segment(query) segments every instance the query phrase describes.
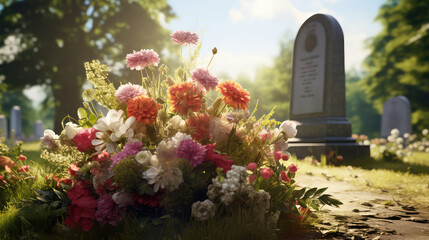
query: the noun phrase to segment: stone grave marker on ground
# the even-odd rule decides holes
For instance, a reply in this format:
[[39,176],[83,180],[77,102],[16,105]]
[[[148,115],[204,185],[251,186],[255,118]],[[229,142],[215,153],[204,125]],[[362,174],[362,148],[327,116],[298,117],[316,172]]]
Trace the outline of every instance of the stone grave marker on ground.
[[0,115],[0,137],[2,137],[7,138],[8,136],[8,131],[7,120],[5,116],[4,115]]
[[43,125],[41,120],[37,120],[34,124],[34,138],[38,140],[39,139],[44,136],[44,130]]
[[319,159],[321,154],[328,154],[333,151],[343,156],[345,160],[369,157],[369,147],[357,144],[351,136],[351,125],[346,117],[345,84],[344,57],[344,41],[342,29],[336,19],[329,15],[317,14],[306,20],[299,30],[294,45],[292,87],[290,107],[290,118],[297,122],[298,132],[296,138],[289,140],[290,152],[301,158],[312,155]]
[[21,114],[21,110],[19,106],[13,106],[11,110],[10,121],[10,126],[11,136],[12,134],[12,130],[16,131],[15,132],[15,137],[21,137],[22,133],[22,129]]
[[384,103],[383,108],[383,112],[381,124],[381,137],[386,138],[390,135],[390,131],[395,128],[399,130],[401,136],[406,133],[412,134],[411,121],[411,108],[409,100],[403,96],[397,96],[391,98]]

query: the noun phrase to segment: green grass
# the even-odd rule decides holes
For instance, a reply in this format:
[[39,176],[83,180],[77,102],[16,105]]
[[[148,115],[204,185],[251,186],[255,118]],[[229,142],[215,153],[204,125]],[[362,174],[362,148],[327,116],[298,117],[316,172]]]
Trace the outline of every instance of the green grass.
[[371,159],[347,162],[342,166],[337,167],[333,166],[316,166],[304,161],[299,161],[292,159],[291,161],[298,164],[301,172],[310,172],[317,175],[329,175],[340,181],[346,181],[361,187],[366,190],[381,191],[386,191],[394,196],[395,199],[404,204],[410,204],[421,207],[427,208],[429,205],[429,153],[417,153],[407,162],[389,162]]

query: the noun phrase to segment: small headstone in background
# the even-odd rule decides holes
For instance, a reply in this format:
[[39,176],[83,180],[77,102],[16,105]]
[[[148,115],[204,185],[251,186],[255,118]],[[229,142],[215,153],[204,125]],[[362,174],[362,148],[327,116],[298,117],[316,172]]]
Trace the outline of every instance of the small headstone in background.
[[12,130],[14,130],[15,137],[21,137],[22,135],[22,129],[21,114],[21,110],[19,106],[13,106],[11,110],[10,119],[10,126],[11,136],[12,134]]
[[44,136],[44,130],[43,125],[41,120],[37,120],[34,124],[34,137],[37,141],[38,140],[42,137]]
[[400,136],[402,136],[406,133],[412,134],[411,119],[411,108],[409,100],[403,96],[397,96],[391,98],[384,103],[383,108],[383,112],[381,126],[381,137],[386,138],[389,136],[392,129],[398,129],[400,133]]
[[299,30],[295,40],[294,47],[293,67],[290,109],[290,119],[296,121],[298,133],[295,138],[289,140],[289,151],[300,159],[310,155],[320,159],[321,155],[328,155],[334,153],[342,156],[345,160],[369,158],[369,147],[357,144],[351,136],[351,125],[346,116],[345,83],[344,58],[344,39],[341,27],[335,18],[329,15],[321,14],[316,14],[305,21]]
[[6,137],[8,137],[8,129],[7,120],[5,116],[4,115],[0,115],[0,137],[8,138]]

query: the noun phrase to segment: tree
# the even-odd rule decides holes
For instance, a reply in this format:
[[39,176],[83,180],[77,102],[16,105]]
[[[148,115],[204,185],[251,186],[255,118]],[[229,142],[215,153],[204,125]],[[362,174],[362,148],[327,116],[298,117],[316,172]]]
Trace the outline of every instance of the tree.
[[249,109],[252,111],[258,99],[259,101],[256,116],[260,117],[270,111],[275,107],[275,111],[273,118],[279,121],[283,121],[289,118],[289,110],[291,86],[292,72],[293,40],[288,33],[280,42],[280,53],[275,57],[273,66],[268,66],[262,67],[258,70],[254,81],[250,81],[246,76],[242,75],[237,78],[237,81],[247,89],[251,95],[251,100]]
[[352,126],[353,133],[360,134],[364,134],[372,138],[379,137],[380,131],[381,116],[374,107],[372,103],[370,103],[366,100],[366,96],[365,92],[363,88],[361,79],[363,78],[361,74],[355,70],[351,70],[346,73],[346,115]]
[[368,99],[374,102],[380,113],[384,102],[393,96],[402,95],[409,99],[412,107],[412,121],[414,129],[420,129],[429,126],[429,26],[429,2],[416,0],[388,0],[380,9],[376,20],[382,23],[383,29],[378,35],[369,41],[369,44],[371,52],[365,61],[366,68],[368,72],[367,76],[363,80]]
[[[168,39],[168,33],[160,24],[160,19],[163,15],[166,20],[170,19],[173,15],[165,0],[88,0],[84,1],[68,0],[0,0],[0,40],[4,40],[11,36],[19,38],[22,44],[18,54],[11,59],[0,64],[0,73],[5,76],[5,82],[9,88],[21,88],[41,84],[50,85],[55,101],[55,130],[59,132],[61,120],[68,114],[74,114],[81,103],[81,95],[82,85],[85,79],[84,62],[96,59],[122,61],[127,53],[144,48],[154,48],[160,52]],[[130,76],[122,75],[126,80]]]

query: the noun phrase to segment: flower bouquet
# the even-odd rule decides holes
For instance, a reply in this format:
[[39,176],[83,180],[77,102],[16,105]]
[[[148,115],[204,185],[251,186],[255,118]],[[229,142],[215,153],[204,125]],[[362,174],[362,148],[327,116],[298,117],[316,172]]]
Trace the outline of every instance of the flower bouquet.
[[[229,80],[221,81],[206,68],[195,68],[200,43],[198,35],[188,31],[178,31],[171,34],[172,40],[182,48],[189,47],[191,54],[188,62],[181,61],[179,68],[170,76],[168,66],[159,65],[160,60],[158,54],[152,50],[135,51],[125,56],[128,69],[141,72],[141,85],[123,82],[117,89],[108,79],[108,68],[97,60],[85,64],[87,79],[95,88],[83,91],[83,107],[78,109],[79,119],[64,118],[68,120],[60,136],[47,129],[43,138],[45,148],[42,157],[58,165],[56,192],[59,198],[67,198],[67,214],[63,223],[68,227],[91,231],[95,228],[105,228],[134,233],[138,236],[147,238],[200,239],[207,236],[211,239],[265,239],[273,236],[280,223],[299,221],[313,209],[317,210],[322,205],[338,205],[342,203],[323,192],[327,189],[299,188],[295,183],[296,165],[287,162],[291,155],[286,150],[288,146],[287,139],[295,136],[297,132],[295,124],[291,121],[279,122],[270,119],[273,112],[258,119],[248,111],[250,94],[238,84]],[[108,110],[106,115],[93,106],[94,101]],[[214,47],[213,56],[218,52]]]

